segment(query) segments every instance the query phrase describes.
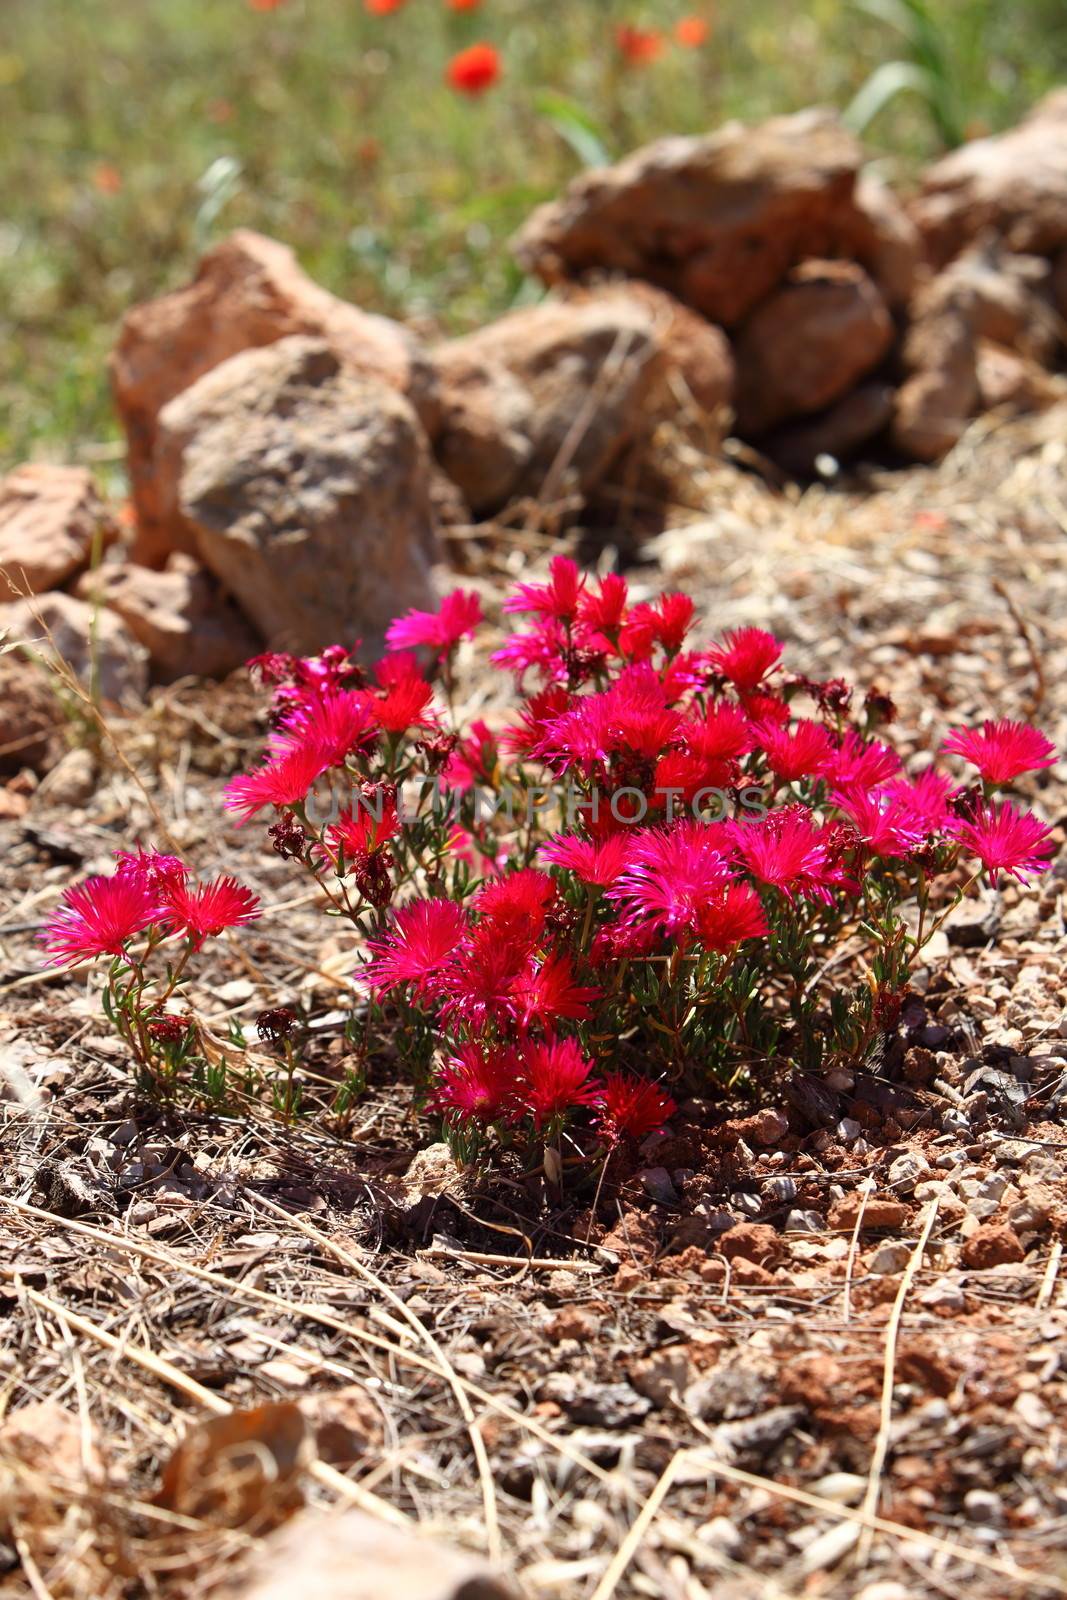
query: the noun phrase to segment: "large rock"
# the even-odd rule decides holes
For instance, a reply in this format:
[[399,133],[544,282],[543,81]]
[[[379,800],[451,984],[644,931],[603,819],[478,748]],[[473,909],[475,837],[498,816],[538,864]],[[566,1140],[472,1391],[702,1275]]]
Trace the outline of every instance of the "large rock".
[[9,775],[27,766],[39,771],[48,764],[57,747],[64,719],[60,702],[45,673],[13,652],[0,654],[0,775]]
[[[1034,409],[1050,401],[1042,397],[1051,391],[1037,379],[1038,364],[1053,360],[1057,343],[1056,318],[1049,301],[1051,272],[1047,263],[1033,257],[1011,254],[991,239],[959,255],[917,294],[912,304],[912,321],[902,348],[906,377],[898,393],[893,435],[900,451],[921,461],[936,461],[957,443],[970,419],[985,405],[1011,404],[1017,409]],[[984,381],[979,374],[980,357],[984,365]],[[1006,362],[1004,356],[1015,353],[1016,361]]]
[[[66,662],[87,692],[106,704],[134,705],[142,698],[148,683],[147,652],[139,645],[119,617],[61,591],[0,605],[0,635],[7,633],[8,641],[26,645],[30,654],[46,663],[56,655]],[[62,693],[62,685],[57,682],[57,691]]]
[[976,372],[979,391],[979,404],[982,411],[998,409],[1021,415],[1044,410],[1067,397],[1067,382],[1063,377],[1049,373],[1042,365],[1017,351],[988,340],[979,340],[976,351]]
[[38,594],[63,585],[117,537],[118,529],[87,468],[29,463],[15,469],[0,480],[0,601],[14,599],[18,593]]
[[356,1510],[339,1514],[305,1512],[268,1537],[242,1576],[218,1600],[348,1600],[378,1600],[386,1593],[404,1600],[515,1600],[515,1590],[479,1558],[440,1541],[420,1537],[417,1531],[399,1530]]
[[788,270],[807,257],[854,255],[876,275],[885,268],[892,282],[886,297],[895,302],[907,291],[908,266],[901,261],[910,235],[891,200],[870,190],[861,204],[855,188],[864,156],[858,143],[830,111],[811,110],[749,126],[732,122],[709,136],[665,139],[638,150],[614,166],[581,174],[561,199],[538,208],[515,239],[515,252],[521,266],[551,284],[606,269],[655,282],[717,323],[731,328],[779,283]]
[[289,248],[251,231],[238,230],[205,256],[192,284],[127,312],[110,364],[117,406],[127,434],[131,491],[138,518],[137,559],[158,566],[172,549],[188,549],[187,534],[177,515],[177,482],[157,457],[158,417],[166,404],[208,372],[236,354],[300,334],[323,338],[349,370],[381,380],[408,396],[429,427],[434,423],[433,376],[418,343],[410,332],[386,317],[369,314],[325,291],[302,271]]
[[866,170],[859,176],[853,196],[855,215],[845,214],[838,232],[832,236],[832,255],[853,257],[863,263],[889,307],[896,311],[906,306],[917,286],[923,261],[923,241],[918,229],[888,184],[874,172]]
[[818,412],[843,395],[882,361],[894,339],[893,323],[883,299],[863,269],[851,262],[808,261],[792,271],[783,285],[758,306],[740,329],[734,348],[738,366],[737,420],[741,433],[760,434],[787,418]]
[[895,414],[892,427],[893,442],[904,455],[925,462],[937,461],[959,441],[979,402],[975,335],[969,317],[957,307],[947,306],[936,314],[919,318],[908,331],[902,355],[909,374],[897,392]]
[[176,553],[161,572],[131,563],[109,563],[80,579],[76,592],[85,600],[98,602],[116,613],[148,653],[155,678],[165,683],[188,675],[222,678],[240,666],[261,647],[258,637],[235,607],[220,595],[216,581],[191,557]]
[[950,153],[925,172],[921,192],[909,210],[923,236],[930,259],[938,266],[950,261],[967,244],[992,231],[1012,250],[1051,256],[1067,245],[1067,89],[1058,89],[1042,100],[1018,126],[1000,135],[972,141]]
[[322,340],[292,338],[235,356],[167,405],[160,418],[161,439],[180,467],[180,505],[201,558],[272,647],[312,653],[331,643],[363,639],[369,649],[380,646],[388,621],[408,608],[433,605],[430,567],[437,554],[430,490],[430,462],[422,429],[409,402],[383,381],[354,374]]
[[436,447],[438,461],[477,513],[489,512],[520,496],[559,491],[566,483],[584,494],[596,487],[626,446],[649,434],[663,417],[689,410],[701,415],[712,443],[719,440],[732,389],[733,367],[725,335],[668,295],[647,285],[611,285],[523,309],[436,349],[442,419]]

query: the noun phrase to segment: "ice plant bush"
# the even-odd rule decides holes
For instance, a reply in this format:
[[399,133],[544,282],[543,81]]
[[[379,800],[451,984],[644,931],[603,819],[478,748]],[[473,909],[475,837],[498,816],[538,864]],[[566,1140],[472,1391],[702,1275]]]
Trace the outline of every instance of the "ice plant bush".
[[174,1009],[188,961],[209,939],[253,921],[260,913],[257,897],[228,875],[201,884],[191,882],[186,865],[176,856],[140,850],[118,852],[113,876],[93,876],[68,890],[40,935],[51,960],[57,966],[108,958],[103,1004],[109,1019],[130,1048],[145,1084],[169,1090],[192,1060],[205,1067],[197,1052],[198,1030],[194,1018]]
[[[338,646],[313,659],[268,653],[250,665],[272,697],[266,759],[229,783],[225,803],[239,825],[261,825],[272,848],[317,884],[327,914],[349,920],[365,939],[352,1039],[367,1060],[398,1057],[460,1154],[532,1144],[590,1154],[643,1138],[670,1120],[680,1095],[757,1080],[762,1070],[860,1065],[897,1021],[915,961],[952,906],[979,880],[1040,874],[1052,853],[1049,828],[1000,791],[1055,757],[1042,733],[1011,721],[952,731],[942,749],[952,765],[907,775],[884,730],[896,716],[889,697],[873,690],[860,700],[843,680],[816,681],[788,672],[781,642],[760,628],[735,629],[704,649],[690,645],[695,608],[682,594],[634,604],[623,577],[588,578],[568,558],[554,559],[544,581],[519,584],[503,609],[523,621],[492,655],[517,686],[514,713],[498,727],[454,717],[456,650],[482,623],[477,597],[457,590],[434,613],[410,612],[390,626],[388,655],[368,669]],[[127,964],[133,943],[183,938],[190,953],[210,928],[214,898],[169,869],[138,867],[91,891],[91,915],[75,890],[49,936],[57,955],[98,953]]]

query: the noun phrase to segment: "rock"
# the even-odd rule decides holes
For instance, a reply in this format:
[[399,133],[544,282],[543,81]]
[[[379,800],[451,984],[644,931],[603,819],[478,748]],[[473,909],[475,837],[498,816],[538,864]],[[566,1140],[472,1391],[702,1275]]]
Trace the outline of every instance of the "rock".
[[190,557],[176,553],[161,571],[129,563],[108,564],[80,579],[76,592],[84,599],[98,602],[116,613],[149,654],[154,677],[165,682],[189,675],[222,679],[259,650],[259,639],[239,612],[221,596],[213,578]]
[[988,1221],[981,1224],[962,1247],[962,1260],[965,1266],[981,1270],[1007,1263],[1016,1263],[1024,1260],[1024,1250],[1012,1227],[1006,1224]]
[[0,774],[9,775],[25,767],[40,771],[49,766],[64,722],[61,704],[49,681],[47,674],[13,652],[0,655]]
[[719,444],[733,383],[733,365],[724,335],[669,296],[646,285],[614,286],[546,301],[510,314],[471,335],[447,342],[434,351],[442,418],[435,446],[438,461],[475,511],[485,514],[522,495],[537,496],[554,474],[586,494],[596,486],[626,446],[649,434],[662,417],[697,410],[705,420],[709,448]]
[[900,1242],[886,1242],[878,1247],[872,1254],[867,1264],[868,1271],[874,1276],[892,1276],[904,1271],[910,1259],[911,1251],[908,1245]]
[[845,223],[833,254],[854,258],[862,262],[890,308],[897,311],[907,305],[916,286],[923,258],[923,241],[918,229],[888,184],[874,172],[867,170],[860,174],[853,195],[856,219]]
[[398,324],[340,300],[316,284],[301,270],[292,252],[280,243],[248,230],[238,230],[204,256],[193,283],[127,312],[111,362],[111,376],[117,407],[127,434],[131,491],[139,523],[136,558],[160,566],[172,549],[193,550],[178,516],[178,478],[157,456],[160,413],[176,396],[232,356],[298,334],[324,339],[348,370],[377,379],[407,396],[431,430],[435,421],[433,373],[413,335]]
[[949,307],[916,317],[904,341],[903,361],[910,373],[897,392],[892,431],[893,442],[904,455],[926,463],[940,459],[958,442],[978,404],[979,395],[974,336],[970,320],[962,309]]
[[77,747],[69,750],[47,771],[35,793],[34,800],[65,808],[78,808],[84,806],[92,797],[96,790],[98,778],[97,764],[91,750],[85,747]]
[[785,424],[760,439],[761,449],[791,474],[802,477],[809,476],[826,464],[848,462],[868,443],[887,428],[893,418],[896,390],[889,384],[873,378],[860,384],[820,414],[808,421]]
[[944,927],[949,943],[963,949],[980,948],[996,938],[1002,918],[1002,904],[999,892],[982,887],[959,904],[946,919]]
[[67,594],[58,592],[0,605],[0,634],[7,631],[11,640],[26,643],[31,653],[47,663],[55,653],[66,662],[88,692],[106,703],[133,705],[143,697],[147,684],[147,655],[115,613],[99,610]]
[[[869,1196],[866,1205],[862,1207],[862,1230],[899,1229],[905,1225],[910,1215],[909,1207],[900,1201]],[[833,1202],[828,1215],[829,1224],[834,1230],[853,1231],[861,1214],[862,1196],[854,1191]]]
[[20,466],[0,480],[0,602],[17,598],[19,593],[35,595],[62,586],[118,536],[116,523],[98,492],[91,474],[86,468],[38,463]]
[[380,649],[387,622],[408,608],[433,605],[430,565],[436,556],[436,537],[429,495],[429,462],[422,431],[410,404],[387,383],[349,372],[323,341],[293,337],[231,358],[165,407],[159,419],[162,447],[181,456],[180,509],[194,533],[198,554],[272,647],[313,654],[330,643],[363,639],[369,651]]
[[480,1559],[441,1542],[420,1537],[416,1531],[394,1528],[364,1513],[350,1510],[339,1515],[306,1511],[272,1534],[257,1550],[235,1586],[226,1588],[225,1600],[355,1600],[379,1600],[384,1588],[408,1600],[515,1600],[514,1591]]
[[718,324],[733,327],[776,286],[791,267],[807,257],[831,252],[834,241],[877,231],[873,216],[859,212],[853,193],[862,162],[861,147],[831,112],[810,110],[748,126],[733,121],[709,136],[665,138],[638,150],[614,166],[587,172],[576,178],[562,198],[537,209],[517,237],[514,249],[521,267],[550,283],[606,270],[652,281]]
[[922,234],[929,258],[938,266],[947,262],[969,243],[990,231],[1002,239],[1011,251],[1053,255],[1067,244],[1067,90],[1057,89],[1043,99],[1018,126],[1002,134],[972,141],[947,155],[925,171],[920,194],[910,207],[910,217]]
[[966,313],[975,339],[989,340],[1046,365],[1055,359],[1058,341],[1057,319],[1050,302],[1051,271],[1048,263],[1035,257],[1012,255],[990,245],[968,249],[932,280],[917,298],[917,306],[923,316],[952,307]]
[[852,263],[808,260],[789,274],[782,286],[761,303],[740,328],[735,347],[738,370],[737,405],[739,432],[758,435],[787,418],[820,411],[847,392],[885,357],[893,340],[893,323],[881,295],[863,269]]
[[9,1473],[14,1463],[48,1479],[59,1480],[68,1485],[84,1488],[88,1477],[96,1476],[101,1470],[95,1427],[89,1420],[66,1408],[53,1399],[45,1399],[24,1405],[7,1413],[0,1428],[0,1452]]
[[1053,376],[1034,360],[988,340],[978,342],[976,354],[976,369],[980,406],[983,411],[1001,409],[1022,415],[1044,410],[1067,397],[1067,388],[1062,377]]
[[739,1223],[727,1231],[720,1240],[719,1247],[723,1255],[729,1260],[743,1259],[762,1265],[776,1261],[782,1253],[782,1242],[776,1230],[768,1224]]
[[970,1521],[998,1526],[1002,1525],[1004,1518],[1004,1507],[1001,1498],[994,1492],[984,1489],[972,1489],[964,1495],[964,1508]]

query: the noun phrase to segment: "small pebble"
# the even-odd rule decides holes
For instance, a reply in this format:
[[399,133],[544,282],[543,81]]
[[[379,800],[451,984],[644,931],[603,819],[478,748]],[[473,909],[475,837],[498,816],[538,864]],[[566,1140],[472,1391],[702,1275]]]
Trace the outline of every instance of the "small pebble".
[[998,1526],[1003,1522],[1004,1510],[1000,1497],[991,1491],[984,1489],[973,1489],[964,1496],[964,1507],[968,1516],[972,1522]]

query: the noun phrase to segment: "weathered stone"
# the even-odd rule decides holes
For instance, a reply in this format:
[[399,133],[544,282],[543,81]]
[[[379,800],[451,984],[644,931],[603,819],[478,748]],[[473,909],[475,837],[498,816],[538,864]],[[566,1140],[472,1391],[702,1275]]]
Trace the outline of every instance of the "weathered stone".
[[849,237],[864,224],[854,200],[854,186],[863,161],[860,146],[831,112],[811,110],[749,126],[734,122],[707,136],[667,138],[640,149],[614,166],[578,176],[563,197],[536,210],[517,237],[514,248],[521,266],[551,283],[605,269],[657,283],[715,322],[731,328],[775,287],[791,266],[806,258],[831,253],[834,240]]
[[87,691],[106,703],[132,705],[141,699],[147,686],[147,654],[117,616],[108,610],[99,610],[66,593],[57,592],[0,605],[0,634],[7,632],[9,641],[26,645],[30,654],[48,662],[55,654],[65,661]]
[[553,300],[511,314],[469,336],[451,341],[435,351],[443,418],[436,444],[437,458],[477,513],[497,509],[511,499],[571,483],[584,494],[595,488],[625,447],[650,432],[663,417],[696,409],[706,420],[711,443],[721,439],[721,415],[729,404],[733,371],[727,342],[720,331],[664,293],[645,285],[612,286]]
[[910,374],[897,392],[892,438],[901,453],[921,461],[936,461],[957,443],[976,408],[979,396],[975,343],[971,320],[964,310],[949,306],[918,317],[905,338],[903,357]]
[[998,1265],[1021,1262],[1024,1258],[1023,1248],[1013,1228],[1007,1224],[988,1221],[981,1224],[965,1242],[962,1249],[962,1260],[964,1265],[973,1269],[984,1270]]
[[860,384],[820,414],[808,420],[784,424],[761,439],[760,448],[788,472],[799,477],[809,476],[818,469],[823,460],[844,463],[854,458],[864,446],[887,428],[893,417],[896,391],[889,383],[874,378]]
[[216,582],[193,558],[176,553],[161,571],[129,563],[109,563],[81,578],[76,591],[82,598],[102,604],[117,613],[150,657],[154,677],[164,682],[188,675],[223,678],[257,652],[261,641],[242,615],[219,592]]
[[420,1537],[417,1532],[397,1529],[361,1512],[349,1511],[341,1514],[304,1513],[270,1536],[253,1558],[238,1584],[226,1591],[226,1600],[359,1600],[379,1600],[384,1590],[408,1600],[514,1600],[514,1591],[480,1559],[441,1542]]
[[408,396],[428,427],[433,428],[435,413],[432,372],[415,337],[399,324],[338,299],[308,278],[286,246],[248,230],[237,230],[204,257],[193,283],[127,312],[111,362],[112,385],[128,439],[131,491],[139,522],[136,559],[158,566],[172,549],[192,549],[178,513],[178,485],[172,463],[156,456],[160,414],[169,401],[227,359],[247,349],[265,346],[295,334],[323,338],[348,370],[381,380]]
[[1023,414],[1044,410],[1067,397],[1067,387],[1063,378],[1049,373],[1035,360],[988,340],[980,340],[976,352],[976,371],[979,390],[980,406],[983,411],[998,409]]
[[0,654],[0,774],[9,775],[25,767],[40,770],[47,766],[56,747],[63,720],[61,705],[44,672],[13,652]]
[[193,530],[198,553],[272,647],[314,652],[333,642],[364,641],[369,651],[380,648],[388,621],[410,607],[433,605],[430,565],[436,556],[436,537],[429,493],[429,460],[422,430],[409,403],[385,382],[349,372],[325,342],[294,337],[235,357],[210,373],[165,408],[159,422],[166,449],[181,458],[180,508]]
[[888,184],[871,170],[860,173],[853,196],[856,219],[847,216],[834,242],[833,255],[852,256],[863,264],[890,308],[897,310],[907,305],[917,285],[923,258],[923,242],[917,228]]
[[20,466],[0,480],[0,601],[15,599],[19,593],[35,595],[63,585],[118,536],[118,529],[87,468],[38,463]]
[[893,340],[893,325],[884,301],[864,270],[851,262],[808,261],[793,271],[782,286],[759,305],[739,330],[735,347],[738,369],[737,407],[740,432],[760,434],[788,417],[816,413],[847,392],[885,357]]
[[968,244],[991,232],[1001,238],[1011,250],[1051,256],[1067,244],[1067,89],[1060,88],[1044,98],[1018,126],[1002,134],[973,141],[951,152],[924,172],[921,192],[910,208],[911,217],[923,235],[930,260],[942,266]]

